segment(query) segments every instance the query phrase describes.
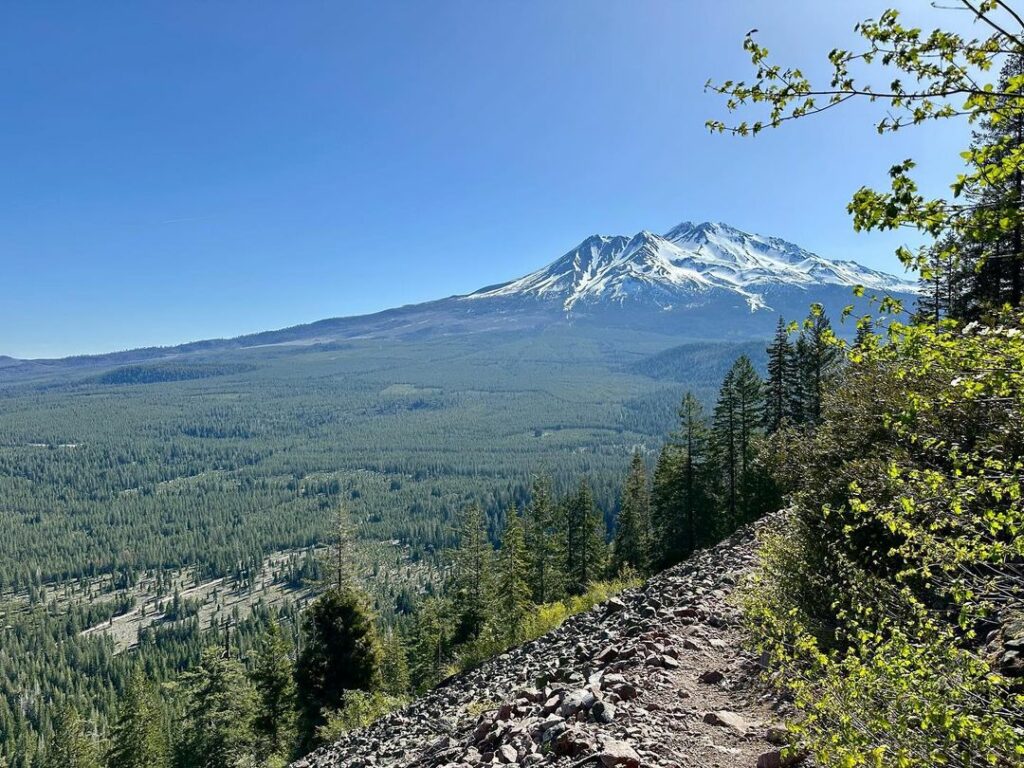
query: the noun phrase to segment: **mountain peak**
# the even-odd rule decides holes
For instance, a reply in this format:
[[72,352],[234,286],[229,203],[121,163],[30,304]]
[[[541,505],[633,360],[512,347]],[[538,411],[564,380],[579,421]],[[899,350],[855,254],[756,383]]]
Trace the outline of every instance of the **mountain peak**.
[[848,261],[832,261],[782,239],[745,232],[722,222],[683,222],[661,235],[643,229],[630,237],[593,235],[544,268],[513,281],[479,290],[465,298],[513,297],[560,301],[566,313],[586,304],[638,302],[653,303],[666,309],[712,292],[730,293],[745,301],[752,311],[769,307],[764,294],[782,285],[804,289],[825,285],[857,287],[899,293],[912,293],[917,289],[912,282]]

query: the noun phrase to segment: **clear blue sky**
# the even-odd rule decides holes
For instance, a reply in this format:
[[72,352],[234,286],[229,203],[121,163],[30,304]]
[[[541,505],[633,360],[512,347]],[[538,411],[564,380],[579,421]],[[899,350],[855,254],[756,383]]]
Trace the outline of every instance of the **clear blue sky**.
[[[590,234],[664,230],[681,220],[723,220],[745,229],[782,236],[819,253],[893,270],[897,236],[854,236],[844,206],[860,184],[884,184],[887,167],[909,155],[922,161],[925,179],[936,192],[953,175],[965,128],[942,126],[880,139],[871,129],[872,108],[846,110],[749,141],[707,134],[704,120],[724,113],[719,99],[702,91],[705,80],[749,75],[740,41],[752,26],[780,58],[814,71],[829,48],[850,41],[853,23],[891,4],[892,0],[823,3],[819,0],[615,1],[611,0],[342,2],[26,2],[0,6],[0,353],[24,357],[54,356],[235,335],[470,291],[539,268]],[[906,0],[928,19],[937,15],[918,0]]]

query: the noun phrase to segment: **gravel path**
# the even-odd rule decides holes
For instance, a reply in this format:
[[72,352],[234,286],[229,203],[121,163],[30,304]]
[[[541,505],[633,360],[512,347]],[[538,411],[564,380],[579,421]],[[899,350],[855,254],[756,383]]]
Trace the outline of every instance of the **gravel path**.
[[537,766],[654,766],[686,768],[779,768],[788,764],[778,752],[780,716],[773,697],[757,684],[757,661],[743,650],[737,610],[729,598],[738,580],[754,565],[753,526],[651,579],[642,587],[570,619],[554,631],[447,682],[396,713],[294,763],[295,768],[361,768],[365,766],[435,768],[506,764]]

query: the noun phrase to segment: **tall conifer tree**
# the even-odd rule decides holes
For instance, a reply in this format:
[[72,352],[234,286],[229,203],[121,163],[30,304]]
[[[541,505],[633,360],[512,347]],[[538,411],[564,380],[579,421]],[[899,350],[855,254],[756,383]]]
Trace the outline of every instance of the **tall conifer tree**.
[[46,757],[43,763],[44,768],[100,768],[100,761],[96,741],[88,732],[84,721],[79,713],[72,707],[65,705],[58,709],[53,725],[53,736],[46,750]]
[[118,714],[110,733],[110,746],[107,755],[107,768],[162,768],[168,764],[170,755],[167,735],[164,729],[160,705],[156,691],[139,668],[132,673],[119,706]]
[[564,569],[566,540],[563,528],[559,526],[558,511],[552,497],[550,479],[538,478],[533,483],[530,501],[525,510],[524,535],[528,564],[528,579],[534,604],[542,604],[559,600],[564,595],[565,581]]
[[649,574],[651,559],[651,530],[650,493],[648,487],[646,469],[642,454],[638,450],[634,452],[629,472],[624,487],[614,546],[613,569],[618,572],[628,565],[643,575]]
[[743,354],[733,365],[733,388],[735,393],[737,425],[737,451],[740,476],[744,476],[750,471],[757,448],[764,417],[764,399],[763,384],[749,358]]
[[498,559],[497,597],[496,602],[495,620],[499,634],[506,644],[514,644],[522,638],[525,619],[529,612],[531,591],[527,579],[527,563],[522,520],[514,504],[508,511]]
[[785,422],[793,420],[793,403],[796,372],[793,346],[788,337],[785,321],[779,318],[774,338],[767,349],[768,358],[767,369],[768,375],[765,390],[765,427],[769,433],[776,432]]
[[735,520],[738,515],[740,480],[739,442],[740,427],[739,406],[736,389],[736,375],[735,367],[730,369],[724,378],[714,410],[711,437],[711,444],[723,510],[729,520]]
[[254,763],[257,759],[254,726],[256,710],[256,696],[241,664],[217,646],[205,650],[198,666],[182,676],[186,707],[182,741],[178,746],[178,762],[185,765],[196,765],[205,768],[235,768],[239,765]]
[[447,648],[451,638],[450,616],[451,606],[439,597],[429,597],[420,604],[415,616],[415,623],[411,649],[411,671],[412,681],[417,691],[421,692],[437,684],[444,674]]
[[662,450],[655,472],[652,499],[655,536],[658,542],[656,559],[662,567],[680,561],[712,537],[714,503],[710,479],[709,431],[701,402],[688,391],[682,400],[679,412],[680,426]]
[[478,637],[492,613],[493,591],[493,568],[494,552],[487,534],[487,518],[482,508],[476,505],[463,509],[459,522],[459,543],[454,555],[452,597],[456,613],[455,642],[460,643]]
[[842,358],[842,350],[833,343],[835,338],[830,321],[822,308],[818,305],[814,307],[809,317],[804,323],[797,345],[797,356],[800,385],[799,393],[800,405],[800,421],[812,426],[820,423],[822,408],[822,398],[828,384],[833,380]]
[[574,594],[581,594],[587,591],[590,584],[603,576],[606,560],[605,527],[603,517],[597,509],[588,481],[583,479],[577,492],[565,501],[566,545],[566,570],[569,593]]
[[251,678],[257,693],[259,704],[254,727],[267,743],[267,751],[272,755],[282,755],[290,751],[294,735],[296,705],[294,679],[294,666],[291,656],[291,645],[277,621],[272,620],[257,647],[254,657]]
[[381,679],[384,691],[390,695],[400,697],[408,695],[411,689],[411,677],[407,652],[401,634],[393,628],[386,633],[382,643]]

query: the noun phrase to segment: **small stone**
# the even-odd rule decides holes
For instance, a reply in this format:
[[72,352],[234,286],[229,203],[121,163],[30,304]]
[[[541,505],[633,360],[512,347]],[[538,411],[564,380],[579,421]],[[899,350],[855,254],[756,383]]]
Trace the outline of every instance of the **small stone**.
[[615,706],[611,702],[603,701],[597,701],[590,710],[591,714],[595,721],[606,724],[613,722],[615,718],[616,710]]
[[626,605],[620,598],[612,598],[605,603],[605,609],[607,613],[614,613],[626,610]]
[[1012,650],[1004,653],[1001,658],[999,664],[999,670],[1005,677],[1014,678],[1024,677],[1024,653],[1016,650]]
[[475,744],[482,742],[490,731],[493,725],[493,721],[487,718],[485,718],[480,720],[475,729],[473,734],[472,741]]
[[708,670],[698,678],[699,682],[706,684],[716,684],[725,679],[725,675],[720,670]]
[[610,740],[605,742],[599,754],[600,764],[606,768],[640,768],[640,759],[635,750],[628,744],[622,741]]
[[734,712],[726,710],[719,710],[717,711],[709,712],[703,717],[704,722],[721,727],[729,728],[741,735],[745,735],[748,729],[748,724],[741,716]]
[[551,728],[564,722],[563,718],[557,715],[553,715],[541,721],[537,727],[539,731],[543,732],[548,730]]
[[518,753],[516,749],[510,745],[504,744],[498,750],[497,755],[502,763],[509,764],[515,764],[518,760]]
[[556,755],[573,757],[579,756],[593,752],[593,745],[589,742],[584,734],[573,728],[567,728],[556,739],[554,745],[553,750]]
[[785,754],[779,750],[772,750],[761,754],[758,758],[757,768],[791,768],[799,764],[804,761],[806,755],[801,753],[790,755]]
[[568,718],[585,709],[589,709],[595,702],[596,698],[592,692],[581,688],[566,695],[559,706],[558,712],[563,717]]
[[638,691],[635,686],[628,682],[623,682],[612,686],[611,690],[619,699],[627,701],[635,699],[638,697]]

